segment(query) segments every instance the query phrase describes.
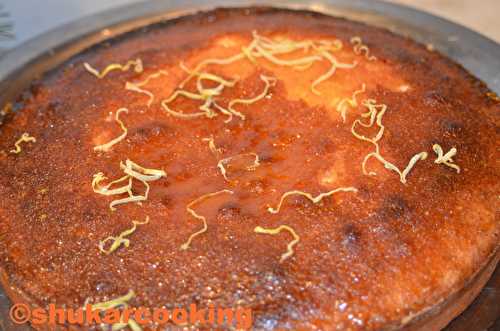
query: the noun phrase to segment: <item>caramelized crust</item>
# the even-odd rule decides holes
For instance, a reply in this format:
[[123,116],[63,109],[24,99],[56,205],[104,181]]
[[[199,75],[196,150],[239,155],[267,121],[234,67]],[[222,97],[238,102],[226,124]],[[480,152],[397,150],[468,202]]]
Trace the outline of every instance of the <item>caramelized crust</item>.
[[[230,9],[198,14],[154,26],[97,46],[73,58],[36,83],[16,102],[17,111],[9,115],[0,129],[0,234],[0,264],[4,286],[12,296],[42,306],[52,303],[78,308],[90,297],[94,302],[120,296],[133,289],[137,295],[130,305],[153,307],[187,307],[192,303],[227,307],[244,306],[252,309],[256,330],[362,330],[398,327],[458,291],[497,251],[500,225],[498,197],[499,191],[498,139],[499,102],[487,97],[488,89],[459,66],[420,45],[386,31],[350,21],[304,12],[264,9]],[[326,62],[316,63],[305,71],[288,68],[258,59],[257,64],[245,59],[226,65],[207,66],[207,70],[229,80],[239,78],[234,87],[224,89],[219,101],[223,105],[236,98],[252,98],[263,91],[262,74],[278,79],[266,97],[252,104],[234,106],[247,118],[224,122],[226,117],[183,119],[166,114],[159,102],[171,95],[187,74],[178,66],[182,60],[189,69],[206,58],[223,58],[236,54],[252,40],[252,30],[271,38],[342,40],[343,48],[334,55],[344,63],[358,62],[354,70],[338,69],[333,76],[317,86],[321,96],[311,92],[310,83],[330,68]],[[344,123],[334,103],[349,97],[365,83],[367,91],[358,95],[358,101],[373,99],[388,106],[383,121],[386,129],[379,143],[383,157],[403,170],[413,155],[426,151],[429,158],[417,162],[408,175],[406,184],[373,157],[366,165],[376,176],[363,175],[361,165],[364,158],[375,146],[352,136],[351,125],[366,109],[360,105],[348,109]],[[140,205],[129,203],[110,210],[112,198],[94,193],[91,184],[93,175],[101,171],[113,181],[123,175],[118,164],[128,158],[144,167],[164,170],[168,176],[150,183],[149,198]],[[98,249],[99,241],[119,234],[149,216],[149,224],[140,225],[130,237],[130,245],[105,256]],[[227,189],[235,194],[219,195],[192,207],[207,219],[207,231],[194,238],[188,250],[179,249],[189,236],[202,228],[202,222],[187,212],[186,206],[201,195]],[[260,163],[253,171],[237,165],[228,168],[226,181],[216,164],[220,159],[246,153],[257,153]],[[99,69],[138,58],[144,62],[144,72],[113,70],[100,80],[85,70],[84,61]],[[299,194],[286,198],[278,214],[268,213],[268,207],[276,207],[285,191],[301,190],[314,196],[340,187],[355,187],[358,192],[339,192],[314,203]],[[300,238],[291,257],[279,262],[292,238],[285,230],[273,236],[254,233],[255,227],[276,228],[283,224],[292,227]],[[127,137],[103,154],[92,149],[123,133],[113,116],[121,106],[130,109],[119,116],[128,130]],[[454,159],[461,171],[434,162],[433,144],[441,145],[445,153],[455,146],[458,152]],[[142,87],[155,95],[149,108],[147,95],[125,90],[126,82],[140,82],[159,70],[167,72]],[[349,40],[359,35],[377,60],[355,54]],[[197,111],[200,102],[178,97],[170,106],[186,113]],[[21,154],[8,153],[24,131],[36,138],[36,143],[21,144]],[[212,137],[220,155],[212,153],[205,138]],[[133,188],[136,195],[144,192],[140,183]],[[194,92],[194,79],[184,88]],[[374,127],[363,132],[372,136]]]

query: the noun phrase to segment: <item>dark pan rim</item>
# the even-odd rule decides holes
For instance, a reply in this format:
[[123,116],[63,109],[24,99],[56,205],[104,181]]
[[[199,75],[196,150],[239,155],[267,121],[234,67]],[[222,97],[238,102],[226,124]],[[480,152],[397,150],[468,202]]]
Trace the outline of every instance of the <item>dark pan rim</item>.
[[[474,75],[486,83],[494,91],[500,94],[500,45],[493,41],[471,30],[441,18],[413,9],[376,0],[340,0],[272,1],[196,0],[184,1],[175,0],[167,2],[153,1],[135,4],[94,14],[56,28],[27,41],[0,57],[0,106],[13,99],[29,86],[32,81],[82,51],[96,44],[130,31],[156,23],[187,15],[220,7],[242,7],[259,6],[308,10],[362,22],[387,29],[397,34],[410,37],[420,43],[431,44],[439,51],[463,66]],[[1,312],[9,305],[8,300],[0,287],[0,323],[6,315]],[[30,330],[26,325],[15,330]]]

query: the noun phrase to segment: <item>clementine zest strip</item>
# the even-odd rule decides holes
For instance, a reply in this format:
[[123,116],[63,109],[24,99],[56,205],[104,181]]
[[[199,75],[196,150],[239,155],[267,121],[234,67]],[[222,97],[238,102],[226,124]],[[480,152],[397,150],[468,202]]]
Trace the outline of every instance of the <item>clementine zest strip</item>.
[[116,111],[115,116],[115,121],[118,122],[123,132],[121,135],[105,144],[99,145],[94,147],[94,151],[102,152],[106,152],[110,150],[113,146],[123,140],[127,136],[128,130],[126,126],[124,124],[120,119],[119,117],[122,112],[128,113],[128,109],[126,108],[121,108]]
[[123,171],[126,174],[141,181],[149,182],[150,181],[154,181],[167,176],[166,172],[162,170],[145,168],[132,161],[128,159],[124,163],[120,161],[120,167]]
[[211,136],[207,138],[203,138],[202,140],[208,142],[208,145],[211,152],[218,158],[219,158],[222,153],[222,151],[221,149],[216,147],[215,142],[213,136]]
[[275,208],[269,207],[268,212],[274,214],[278,214],[284,201],[288,197],[294,195],[300,195],[305,197],[311,201],[315,204],[319,202],[324,198],[332,195],[339,192],[357,192],[357,189],[353,187],[341,187],[335,189],[328,192],[322,193],[314,197],[312,194],[297,190],[289,191],[283,194],[277,207]]
[[[228,116],[228,121],[231,121],[233,115],[241,117],[243,116],[240,114],[224,108],[217,104],[215,98],[221,94],[225,87],[233,87],[237,80],[230,81],[213,74],[205,72],[189,72],[198,77],[196,83],[197,93],[184,90],[177,90],[170,96],[162,101],[161,104],[164,110],[172,116],[185,119],[191,119],[201,117],[213,118],[217,115],[212,107],[216,108],[224,114]],[[188,114],[171,109],[168,105],[180,96],[190,99],[203,102],[198,108],[200,111]],[[209,81],[216,82],[218,85],[212,88],[205,88],[202,81]],[[183,68],[187,71],[189,69]]]
[[[217,165],[222,175],[226,181],[230,181],[227,176],[227,170],[225,166],[229,164],[233,159],[240,157],[249,156],[253,156],[254,160],[252,164],[244,168],[248,171],[252,171],[256,169],[260,165],[260,161],[259,156],[255,153],[251,152],[247,153],[239,154],[219,160]],[[204,141],[208,142],[209,148],[212,153],[218,159],[221,157],[222,151],[221,149],[216,147],[215,142],[213,136],[209,136],[211,137],[201,139]]]
[[244,168],[248,171],[252,171],[255,170],[259,165],[260,167],[260,161],[259,156],[255,153],[251,152],[249,153],[240,154],[226,158],[219,160],[217,166],[220,170],[222,175],[226,181],[230,181],[229,180],[227,176],[227,169],[224,167],[227,165],[234,159],[238,157],[247,156],[253,156],[254,160],[252,164]]
[[355,54],[360,55],[364,53],[365,58],[369,60],[369,61],[373,61],[377,59],[374,55],[370,55],[370,49],[364,44],[360,36],[355,36],[350,39],[350,41],[353,46],[353,50]]
[[[255,57],[263,57],[267,60],[277,65],[294,67],[301,70],[306,69],[316,62],[324,60],[328,61],[331,65],[330,69],[315,80],[311,85],[311,91],[318,95],[322,94],[316,89],[317,85],[330,78],[335,73],[338,68],[345,69],[352,69],[358,64],[354,62],[351,64],[339,62],[330,52],[343,48],[341,42],[337,40],[331,41],[322,40],[320,41],[304,40],[306,41],[295,42],[287,39],[283,40],[274,40],[260,36],[255,30],[253,33],[253,42],[243,51],[249,59],[255,61]],[[283,60],[274,55],[279,54],[291,53],[300,50],[307,52],[311,49],[315,51],[313,55],[291,60]]]
[[[311,91],[316,94],[320,94],[316,87],[321,83],[331,77],[335,73],[338,68],[345,69],[352,69],[358,64],[355,62],[351,64],[339,62],[331,53],[342,48],[342,43],[339,39],[332,40],[309,40],[295,41],[287,39],[281,39],[277,38],[273,39],[259,35],[255,30],[252,34],[253,39],[247,46],[242,48],[241,52],[227,58],[221,59],[207,59],[199,63],[184,81],[180,84],[181,88],[206,66],[213,64],[222,65],[227,65],[246,58],[253,63],[257,64],[257,59],[261,58],[276,65],[290,67],[299,70],[305,70],[317,62],[326,60],[331,64],[330,69],[315,80],[311,85]],[[312,54],[292,59],[284,59],[279,57],[279,55],[291,54],[300,50],[305,53],[312,52]]]
[[[94,192],[103,195],[109,196],[127,193],[128,197],[111,201],[109,206],[112,211],[116,210],[115,206],[132,202],[140,203],[141,202],[147,200],[150,189],[148,182],[157,180],[168,175],[163,170],[151,169],[145,168],[127,159],[124,163],[120,161],[120,167],[126,175],[105,185],[101,185],[101,182],[107,179],[102,172],[95,174],[92,181],[92,187]],[[143,195],[134,195],[132,189],[133,183],[133,179],[140,181],[146,188]],[[128,183],[120,187],[112,189],[111,187],[119,183],[126,182]]]
[[197,231],[191,235],[185,243],[181,245],[180,250],[187,250],[190,246],[193,239],[199,235],[200,235],[207,231],[208,227],[207,222],[205,217],[196,213],[196,211],[192,209],[193,206],[205,200],[218,195],[223,194],[233,194],[234,192],[230,190],[224,189],[219,191],[211,193],[206,194],[194,200],[188,204],[186,208],[187,212],[197,219],[201,221],[203,225],[201,230]]
[[[125,309],[129,308],[128,302],[135,297],[135,293],[133,290],[129,290],[129,291],[126,295],[107,301],[94,304],[91,307],[92,310],[98,310],[105,311],[109,309],[113,309],[115,308],[122,307]],[[132,331],[142,331],[142,327],[133,319],[129,318],[127,322],[123,321],[123,319],[118,323],[112,324],[111,329],[113,331],[117,331],[122,329],[128,326]],[[86,302],[89,300],[87,298]],[[86,307],[86,303],[84,306]]]
[[300,238],[292,228],[286,225],[282,225],[278,227],[273,229],[267,229],[260,226],[255,227],[254,232],[260,234],[266,234],[275,235],[279,233],[284,230],[285,230],[291,233],[294,239],[287,245],[287,252],[286,252],[281,255],[280,262],[281,263],[293,255],[294,253],[293,247],[299,242]]
[[[406,184],[407,180],[406,178],[409,173],[415,165],[417,161],[426,159],[428,155],[425,151],[414,155],[410,160],[406,167],[402,172],[399,168],[393,164],[384,159],[380,154],[376,153],[369,153],[365,159],[365,162],[372,157],[374,157],[379,161],[384,164],[384,168],[394,171],[399,174],[401,183]],[[370,172],[370,175],[376,174],[374,172]]]
[[27,133],[23,133],[19,139],[14,143],[15,149],[9,151],[11,152],[9,153],[18,154],[22,151],[20,144],[24,142],[36,142],[36,138],[31,136]]
[[341,116],[344,123],[346,120],[346,116],[348,107],[355,108],[358,106],[357,98],[357,94],[358,95],[365,92],[366,90],[366,84],[363,83],[360,89],[353,92],[351,98],[345,98],[340,101],[337,105],[336,110],[341,113]]
[[135,293],[133,290],[129,290],[127,294],[117,298],[102,302],[97,303],[92,305],[92,309],[95,310],[99,309],[104,311],[109,309],[116,308],[122,306],[128,306],[128,301],[129,301],[135,297]]
[[148,76],[147,77],[144,81],[138,82],[126,82],[125,89],[147,95],[149,98],[147,104],[148,107],[150,107],[154,101],[155,97],[153,93],[140,87],[147,85],[152,79],[156,79],[162,76],[167,76],[168,74],[169,73],[163,70],[160,70],[156,72]]
[[323,58],[330,62],[331,67],[328,71],[319,77],[312,83],[311,88],[312,92],[317,95],[322,95],[316,88],[316,86],[325,81],[333,76],[338,69],[351,69],[356,67],[357,63],[355,62],[351,64],[338,62],[336,58],[327,51],[322,51],[320,54]]
[[[188,71],[188,75],[181,83],[178,87],[182,88],[193,78],[205,67],[209,65],[227,65],[245,58],[245,56],[242,52],[228,58],[222,59],[207,59],[200,62],[193,70],[185,69],[183,70]],[[181,64],[181,68],[186,68],[182,62]]]
[[[136,231],[137,225],[141,225],[149,223],[149,217],[147,216],[144,222],[133,221],[132,220],[133,224],[132,228],[126,230],[121,233],[116,237],[110,236],[99,242],[99,250],[104,254],[108,255],[115,251],[122,245],[127,248],[128,248],[130,244],[130,240],[126,238],[128,236],[132,234]],[[112,241],[112,243],[108,250],[104,248],[108,241]]]
[[[354,120],[351,130],[352,134],[358,139],[372,143],[375,147],[375,151],[366,155],[362,163],[363,174],[373,176],[377,174],[372,171],[368,172],[366,168],[367,162],[373,157],[383,164],[385,168],[394,171],[399,175],[401,183],[406,184],[407,180],[406,178],[409,173],[416,163],[417,161],[426,159],[428,155],[425,151],[414,155],[410,160],[406,168],[402,171],[392,163],[386,160],[380,153],[379,141],[382,137],[386,127],[382,123],[382,119],[388,107],[384,104],[377,104],[375,100],[371,99],[363,101],[363,105],[368,108],[368,112],[361,114],[361,119]],[[375,123],[379,128],[377,133],[372,139],[356,132],[356,127],[358,124],[367,128],[372,127]],[[362,120],[364,117],[369,119],[368,123],[364,123]]]
[[114,70],[128,71],[132,66],[137,74],[143,72],[143,65],[141,59],[137,58],[139,59],[134,60],[130,60],[124,65],[119,64],[115,63],[109,65],[101,72],[94,68],[89,64],[86,61],[83,65],[87,71],[95,76],[99,79],[103,78],[110,72]]
[[454,169],[459,173],[460,173],[460,167],[456,164],[454,162],[453,158],[456,154],[458,150],[454,147],[450,149],[447,153],[443,155],[443,151],[442,147],[438,144],[434,144],[433,147],[434,152],[437,154],[437,158],[435,159],[434,163],[439,164],[443,164]]
[[234,109],[234,106],[238,104],[242,104],[249,105],[254,103],[265,98],[269,91],[270,87],[275,85],[276,81],[276,78],[267,76],[265,75],[260,75],[260,78],[265,84],[263,91],[259,94],[252,98],[246,99],[234,99],[229,102],[227,109],[233,113],[239,115],[244,121],[245,117],[246,116],[242,114]]

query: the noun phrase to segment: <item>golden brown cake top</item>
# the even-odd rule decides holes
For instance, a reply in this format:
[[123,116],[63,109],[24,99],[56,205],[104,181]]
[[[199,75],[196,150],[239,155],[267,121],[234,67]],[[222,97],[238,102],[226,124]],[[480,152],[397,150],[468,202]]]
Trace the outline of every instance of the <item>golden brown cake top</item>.
[[252,308],[255,329],[351,329],[373,329],[397,325],[458,291],[497,249],[500,223],[498,212],[498,124],[500,105],[487,88],[457,65],[422,46],[384,30],[341,19],[311,13],[264,9],[234,10],[201,13],[135,32],[95,47],[75,57],[40,80],[17,103],[0,128],[0,234],[0,267],[4,271],[3,284],[13,296],[43,306],[51,302],[74,307],[117,297],[134,290],[130,305],[156,307],[187,306],[191,304]]

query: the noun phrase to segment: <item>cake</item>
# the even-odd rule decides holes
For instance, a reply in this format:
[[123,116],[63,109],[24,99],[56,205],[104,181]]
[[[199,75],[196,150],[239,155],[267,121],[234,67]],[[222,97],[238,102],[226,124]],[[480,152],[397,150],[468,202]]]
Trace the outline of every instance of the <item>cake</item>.
[[[465,308],[493,272],[499,258],[499,99],[480,81],[436,51],[388,31],[352,21],[311,12],[264,8],[218,9],[181,17],[122,35],[83,51],[34,82],[30,89],[5,106],[0,133],[0,265],[2,286],[12,301],[43,308],[51,304],[75,308],[125,297],[122,307],[244,307],[251,310],[253,330],[341,330],[440,329]],[[132,322],[114,328],[153,329],[155,325]],[[210,330],[214,324],[194,324],[185,328]],[[231,330],[237,326],[222,323],[218,328]],[[37,329],[56,327],[32,324]]]

